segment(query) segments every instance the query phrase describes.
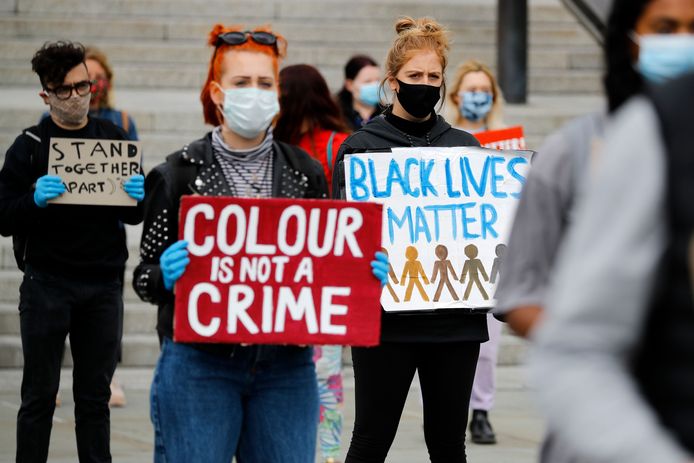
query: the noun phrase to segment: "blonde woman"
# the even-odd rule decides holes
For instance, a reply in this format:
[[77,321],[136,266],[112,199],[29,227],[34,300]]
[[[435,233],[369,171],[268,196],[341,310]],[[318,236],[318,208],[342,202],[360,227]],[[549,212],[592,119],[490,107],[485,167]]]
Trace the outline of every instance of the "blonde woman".
[[488,66],[476,60],[470,60],[459,66],[450,92],[448,96],[456,111],[456,118],[455,127],[473,134],[478,132],[501,129],[505,127],[502,116],[503,108],[503,97],[499,86],[493,74]]
[[[447,310],[410,314],[382,313],[381,343],[377,348],[352,348],[355,382],[355,425],[346,463],[384,461],[394,438],[414,373],[419,375],[423,401],[425,439],[432,462],[465,462],[465,438],[469,401],[480,344],[488,339],[486,315]],[[344,154],[354,152],[389,152],[393,147],[428,146],[442,147],[479,146],[477,140],[468,133],[455,129],[435,112],[445,93],[445,71],[448,59],[448,37],[441,25],[429,18],[416,19],[402,18],[395,25],[397,35],[387,57],[385,66],[386,77],[381,86],[387,86],[394,94],[392,105],[348,138],[340,148],[333,178],[333,197],[344,198]]]

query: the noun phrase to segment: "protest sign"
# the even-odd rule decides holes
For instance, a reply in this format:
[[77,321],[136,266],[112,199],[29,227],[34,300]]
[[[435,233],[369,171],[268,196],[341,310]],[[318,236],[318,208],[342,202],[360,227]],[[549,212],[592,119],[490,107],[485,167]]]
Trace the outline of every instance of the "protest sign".
[[492,149],[503,150],[523,150],[526,148],[523,128],[521,125],[508,128],[475,133],[474,135],[483,147]]
[[48,174],[59,176],[65,185],[67,192],[49,202],[59,204],[107,205],[120,206],[136,206],[137,202],[123,190],[122,183],[132,176],[140,173],[141,157],[142,156],[139,142],[123,140],[75,139],[61,138],[50,138]]
[[380,335],[380,283],[372,274],[370,263],[381,246],[381,206],[376,204],[357,204],[338,201],[267,199],[186,196],[181,199],[179,238],[189,242],[190,263],[175,287],[174,340],[184,342],[199,342],[267,344],[332,344],[368,346],[378,344]]
[[494,294],[507,237],[524,182],[532,152],[516,151],[510,152],[468,147],[454,148],[438,148],[424,147],[395,149],[390,153],[353,154],[344,157],[347,200],[383,203],[383,245],[389,256],[391,267],[389,282],[383,290],[381,302],[386,311],[412,311],[455,308],[486,310],[494,305]]

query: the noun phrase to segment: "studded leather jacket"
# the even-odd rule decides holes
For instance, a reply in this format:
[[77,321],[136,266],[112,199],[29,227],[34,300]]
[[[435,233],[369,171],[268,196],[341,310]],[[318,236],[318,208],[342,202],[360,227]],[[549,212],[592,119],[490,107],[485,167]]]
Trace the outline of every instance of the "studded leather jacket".
[[[168,156],[165,162],[155,167],[147,176],[145,184],[146,193],[145,216],[140,249],[140,262],[134,272],[133,288],[142,300],[158,305],[157,331],[161,337],[173,337],[174,294],[164,287],[159,262],[162,252],[178,240],[178,213],[181,195],[196,194],[207,196],[232,196],[232,191],[226,181],[218,163],[214,161],[210,132],[206,136],[185,146],[180,150]],[[328,198],[327,182],[320,163],[298,147],[275,141],[273,145],[273,168],[272,197],[287,198]]]

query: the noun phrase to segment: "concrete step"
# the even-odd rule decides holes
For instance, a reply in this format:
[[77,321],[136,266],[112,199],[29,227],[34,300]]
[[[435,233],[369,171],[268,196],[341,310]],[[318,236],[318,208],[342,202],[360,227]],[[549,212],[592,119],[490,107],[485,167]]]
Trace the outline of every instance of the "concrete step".
[[[349,3],[350,8],[345,8],[344,3],[337,0],[320,1],[316,0],[253,1],[253,5],[237,0],[228,1],[216,0],[200,1],[168,0],[103,0],[86,4],[79,0],[54,0],[47,2],[32,0],[18,0],[15,11],[24,14],[57,14],[55,12],[78,11],[85,16],[114,16],[129,15],[134,16],[217,17],[220,11],[229,12],[232,17],[265,19],[288,18],[316,19],[331,18],[341,18],[345,20],[356,20],[370,18],[391,18],[400,14],[405,10],[408,14],[418,16],[430,15],[436,17],[456,17],[464,14],[465,18],[480,20],[490,20],[495,18],[495,5],[487,0],[411,1],[397,1],[393,0],[374,2],[363,0],[356,0]],[[532,20],[571,22],[572,18],[557,1],[544,2],[530,1]]]
[[[155,67],[145,64],[122,64],[117,69],[119,89],[129,88],[146,89],[191,89],[200,90],[206,78],[206,68],[198,65],[160,64]],[[598,94],[600,90],[602,72],[599,68],[593,69],[538,69],[530,69],[529,76],[529,89],[532,94]],[[0,84],[10,86],[27,86],[36,83],[37,78],[30,68],[23,64],[0,63]],[[343,75],[342,66],[321,66],[320,70],[326,79],[333,83],[333,87],[338,87]]]
[[[163,41],[188,41],[204,45],[208,32],[216,19],[151,17],[59,17],[39,14],[0,15],[0,37],[17,38],[42,38],[48,40],[63,36],[68,29],[72,40],[99,40],[120,39],[127,41],[158,40]],[[346,21],[340,17],[316,18],[306,28],[306,18],[292,18],[271,20],[273,29],[285,36],[290,46],[300,44],[314,44],[331,45],[354,43],[361,45],[380,44],[386,48],[393,40],[393,22],[398,16],[407,15],[408,11],[404,10],[387,18],[369,17],[353,21]],[[561,46],[594,45],[593,39],[576,23],[550,22],[536,22],[529,28],[529,42],[531,47],[541,45],[557,47]],[[438,16],[450,32],[454,42],[465,46],[482,45],[494,46],[496,36],[496,20],[469,20],[461,9],[459,15],[442,15]],[[335,11],[353,11],[353,6],[347,2]],[[232,21],[240,22],[241,18]]]
[[[193,44],[152,41],[133,43],[110,41],[99,41],[99,47],[106,53],[116,70],[116,75],[120,77],[119,66],[126,64],[146,64],[151,66],[161,64],[197,65],[204,68],[208,62],[211,52],[210,48],[198,43]],[[602,53],[598,48],[589,46],[568,48],[544,47],[538,46],[529,51],[529,67],[533,69],[602,69]],[[317,63],[323,66],[343,66],[347,56],[358,53],[365,53],[383,60],[384,47],[357,47],[348,44],[332,46],[326,46],[316,43],[291,47],[285,64],[298,63]],[[43,40],[31,39],[10,39],[0,43],[0,62],[23,66],[42,44]],[[459,61],[475,58],[494,66],[496,62],[496,51],[494,47],[474,47],[466,46],[455,57]],[[120,86],[120,78],[116,83]]]

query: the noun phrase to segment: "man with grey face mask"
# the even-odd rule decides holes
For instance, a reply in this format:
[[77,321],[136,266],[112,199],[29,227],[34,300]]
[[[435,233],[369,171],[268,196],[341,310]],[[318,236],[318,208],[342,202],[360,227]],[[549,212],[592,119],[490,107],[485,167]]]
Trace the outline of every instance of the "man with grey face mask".
[[24,363],[21,397],[22,401],[17,420],[17,462],[45,462],[47,458],[55,398],[59,385],[61,359],[65,340],[69,333],[74,366],[73,377],[77,447],[80,462],[111,461],[109,445],[109,384],[115,368],[122,324],[121,278],[127,258],[124,224],[138,224],[143,218],[144,180],[142,175],[130,176],[122,187],[138,204],[134,207],[49,204],[65,192],[65,186],[59,176],[47,175],[50,139],[55,138],[127,140],[126,132],[108,121],[88,117],[91,86],[85,63],[84,46],[68,42],[46,43],[32,58],[32,68],[38,74],[42,88],[40,96],[50,108],[49,115],[37,125],[23,131],[8,150],[0,174],[0,234],[13,237],[15,256],[24,276],[20,289],[19,313]]

